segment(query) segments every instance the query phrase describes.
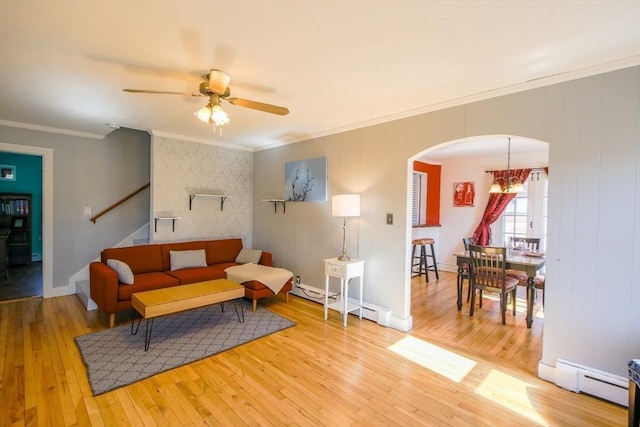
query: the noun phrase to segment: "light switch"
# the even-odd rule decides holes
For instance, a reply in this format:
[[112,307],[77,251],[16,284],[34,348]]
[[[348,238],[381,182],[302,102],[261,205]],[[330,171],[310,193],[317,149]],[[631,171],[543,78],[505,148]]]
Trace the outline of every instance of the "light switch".
[[85,207],[84,206],[83,211],[84,216],[91,216],[92,212],[91,207]]
[[386,224],[389,225],[393,225],[393,215],[392,213],[388,213],[386,217]]

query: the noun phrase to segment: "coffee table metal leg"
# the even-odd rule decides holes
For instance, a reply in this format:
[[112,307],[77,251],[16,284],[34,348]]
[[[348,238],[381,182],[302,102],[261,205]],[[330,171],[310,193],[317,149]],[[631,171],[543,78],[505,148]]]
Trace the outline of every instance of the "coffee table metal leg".
[[146,319],[146,324],[145,343],[145,351],[148,351],[149,346],[150,342],[153,325],[154,318],[151,318],[151,322],[149,322],[149,319]]
[[232,301],[234,306],[234,308],[238,317],[238,319],[240,323],[244,323],[244,313],[243,309],[242,298],[238,298],[238,302],[240,306],[240,312],[238,312],[238,309],[236,305],[236,300],[234,300]]
[[134,326],[136,318],[135,314],[132,319],[131,331],[131,335],[136,335],[138,331],[142,318],[141,316],[138,320],[138,323],[134,332]]

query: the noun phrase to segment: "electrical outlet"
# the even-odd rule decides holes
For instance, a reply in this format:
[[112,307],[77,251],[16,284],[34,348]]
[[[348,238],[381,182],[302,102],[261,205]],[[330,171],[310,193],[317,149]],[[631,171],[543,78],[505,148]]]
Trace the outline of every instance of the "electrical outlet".
[[391,213],[387,213],[386,218],[386,224],[389,225],[393,225],[393,214]]
[[92,210],[91,207],[85,207],[84,206],[83,211],[84,216],[91,216],[92,212],[91,214]]

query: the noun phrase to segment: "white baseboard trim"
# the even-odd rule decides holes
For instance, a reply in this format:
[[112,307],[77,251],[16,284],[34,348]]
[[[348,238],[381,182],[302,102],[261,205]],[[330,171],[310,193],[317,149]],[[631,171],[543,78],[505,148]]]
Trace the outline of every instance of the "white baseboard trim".
[[552,366],[544,364],[541,360],[538,365],[538,377],[544,380],[555,384],[556,368]]
[[412,329],[413,325],[413,320],[412,316],[405,318],[400,318],[395,316],[391,316],[390,321],[388,326],[393,329],[398,330],[402,332],[407,332]]
[[583,393],[598,397],[615,403],[622,406],[628,406],[628,379],[617,375],[602,371],[573,362],[557,358],[555,367],[539,362],[538,367],[538,376],[542,379],[555,384],[560,387],[576,393]]
[[96,310],[97,308],[96,304],[90,297],[89,280],[83,280],[76,283],[76,295],[80,300],[83,304],[87,311]]
[[[90,279],[89,278],[89,265],[88,265],[73,275],[68,279],[68,285],[71,287],[75,286],[78,282],[86,280]],[[98,258],[91,261],[99,261],[99,258]]]
[[52,287],[49,292],[43,295],[44,298],[48,298],[55,297],[71,295],[75,294],[75,286],[76,285],[72,286],[67,285],[67,286]]
[[440,271],[444,271],[448,272],[455,273],[457,274],[458,270],[458,268],[456,264],[450,264],[438,263],[438,268]]
[[[393,316],[391,311],[387,308],[378,306],[363,301],[363,318],[378,323],[379,325],[389,327],[405,332],[412,328],[412,317],[405,319],[401,319]],[[320,304],[324,304],[324,289],[317,288],[309,285],[303,284],[295,285],[289,294],[295,295]],[[350,302],[357,303],[357,300],[350,298]],[[357,311],[349,314],[358,316]],[[330,293],[330,296],[336,296],[336,293]]]

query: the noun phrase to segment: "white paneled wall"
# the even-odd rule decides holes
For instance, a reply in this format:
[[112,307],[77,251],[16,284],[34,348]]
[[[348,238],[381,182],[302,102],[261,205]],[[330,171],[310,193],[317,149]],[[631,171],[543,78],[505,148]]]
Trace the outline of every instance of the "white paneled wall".
[[[255,200],[281,188],[283,162],[327,155],[329,170],[329,195],[348,190],[361,193],[362,215],[351,229],[350,244],[367,263],[365,267],[365,301],[391,309],[392,327],[411,326],[409,261],[411,232],[410,209],[411,159],[429,149],[451,141],[483,135],[511,135],[549,142],[549,205],[543,364],[553,367],[559,357],[606,372],[625,376],[626,360],[640,354],[640,202],[640,66],[495,98],[255,153],[254,184]],[[254,209],[254,240],[272,249],[279,260],[313,285],[322,284],[322,258],[336,254],[340,243],[339,222],[332,218],[327,205],[306,204],[287,208],[287,215],[275,214],[267,206]],[[439,233],[441,260],[446,263],[460,238],[474,230],[468,221],[479,219],[478,210],[445,210],[441,217],[442,228]],[[447,172],[443,166],[443,186],[450,179],[485,181],[484,170],[470,172],[478,164],[468,163],[469,173]],[[442,187],[441,207],[450,204],[450,191]],[[394,213],[394,225],[385,225],[385,213]],[[448,232],[459,221],[466,221],[462,229]],[[486,200],[479,196],[477,202],[481,210]]]

